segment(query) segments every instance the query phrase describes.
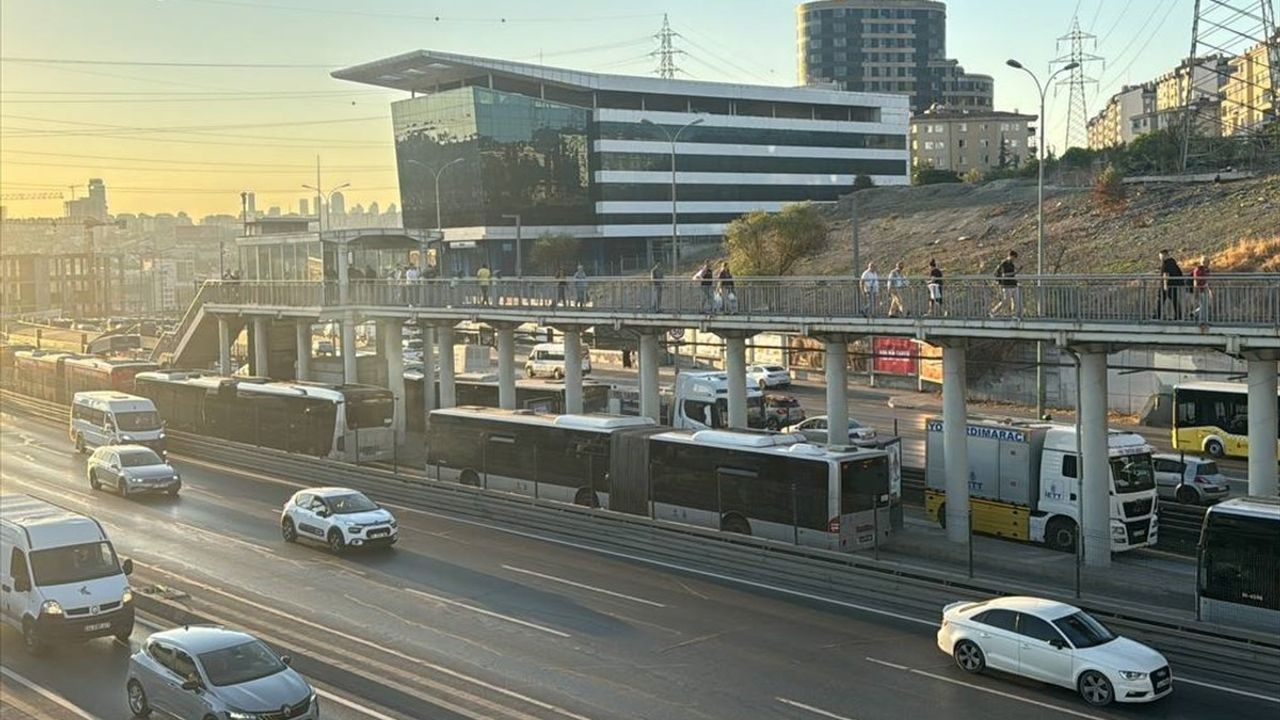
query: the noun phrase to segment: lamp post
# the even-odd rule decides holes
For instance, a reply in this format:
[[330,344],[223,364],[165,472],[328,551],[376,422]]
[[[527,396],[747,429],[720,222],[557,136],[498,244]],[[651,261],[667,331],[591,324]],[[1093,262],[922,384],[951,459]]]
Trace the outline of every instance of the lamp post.
[[[438,260],[438,266],[443,269],[443,253],[444,247],[442,219],[442,209],[440,195],[440,179],[445,170],[454,165],[463,162],[464,158],[459,157],[435,169],[422,162],[412,159],[407,159],[407,163],[417,165],[426,168],[433,177],[436,215],[436,231],[439,237],[441,256]],[[425,256],[422,262],[425,269]]]
[[350,183],[344,183],[333,188],[325,193],[318,184],[314,186],[305,184],[302,185],[303,188],[316,192],[317,196],[317,217],[320,230],[324,230],[327,225],[331,225],[328,216],[328,212],[331,196],[335,193],[350,186]]
[[[1010,67],[1022,70],[1031,76],[1036,85],[1039,97],[1038,136],[1037,150],[1038,168],[1037,197],[1037,289],[1042,286],[1045,232],[1043,212],[1044,206],[1045,132],[1045,100],[1047,87],[1056,75],[1079,67],[1079,63],[1072,62],[1051,73],[1043,86],[1036,74],[1016,60],[1010,59],[1005,62]],[[1044,341],[1037,341],[1036,349],[1036,395],[1037,418],[1043,418],[1045,414],[1046,390],[1044,370]],[[1043,306],[1043,291],[1038,296],[1038,302]]]
[[673,135],[663,126],[646,119],[640,119],[641,124],[657,128],[666,136],[671,146],[671,192],[672,214],[672,271],[678,271],[679,252],[678,243],[677,185],[676,146],[680,135],[689,128],[704,123],[704,118],[698,118],[691,121],[680,128]]

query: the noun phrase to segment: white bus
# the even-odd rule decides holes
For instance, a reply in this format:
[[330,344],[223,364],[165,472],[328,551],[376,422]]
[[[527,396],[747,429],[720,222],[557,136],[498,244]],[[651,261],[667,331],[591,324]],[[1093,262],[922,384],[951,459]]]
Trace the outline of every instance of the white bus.
[[1253,628],[1275,636],[1280,635],[1280,498],[1252,496],[1227,500],[1210,507],[1205,516],[1198,552],[1197,598],[1201,619],[1219,624]]
[[133,444],[146,446],[161,456],[165,456],[165,431],[156,407],[150,399],[115,391],[80,391],[73,395],[68,434],[77,451],[83,453],[90,449],[105,445]]

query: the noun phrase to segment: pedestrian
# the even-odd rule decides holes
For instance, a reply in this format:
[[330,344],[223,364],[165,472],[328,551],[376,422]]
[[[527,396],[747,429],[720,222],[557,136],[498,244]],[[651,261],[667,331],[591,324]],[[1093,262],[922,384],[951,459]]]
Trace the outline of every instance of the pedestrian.
[[655,262],[651,269],[652,295],[652,312],[658,312],[661,310],[664,279],[664,274],[660,262]]
[[860,287],[865,304],[863,314],[869,318],[876,314],[878,306],[878,296],[880,281],[879,275],[875,270],[874,262],[868,262],[864,271],[861,276]]
[[737,301],[735,283],[727,261],[723,261],[716,276],[721,307],[729,314],[735,314],[737,310]]
[[555,277],[556,297],[552,304],[553,311],[558,306],[563,306],[567,307],[567,299],[568,281],[563,267],[557,267]]
[[480,304],[489,305],[489,291],[492,274],[487,262],[482,264],[476,273],[477,284],[480,297]]
[[714,275],[709,262],[705,261],[693,277],[699,282],[702,293],[702,298],[701,311],[706,312],[714,307],[713,298]]
[[906,314],[902,299],[902,295],[907,286],[907,280],[903,272],[903,262],[898,261],[887,277],[887,285],[890,298],[890,304],[888,312],[889,317],[898,317]]
[[631,353],[630,349],[624,348],[621,353],[622,364],[624,368],[632,368],[632,362]]
[[1212,293],[1208,285],[1209,268],[1207,256],[1201,256],[1198,264],[1192,271],[1192,290],[1193,298],[1196,304],[1193,311],[1200,323],[1204,324],[1209,322],[1209,310],[1212,299]]
[[1018,257],[1018,253],[1011,249],[1004,260],[999,264],[995,273],[1001,294],[999,299],[992,307],[989,314],[992,318],[1007,305],[1010,316],[1021,318],[1022,308],[1020,291],[1016,277],[1017,271],[1015,262]]
[[1183,274],[1182,270],[1168,249],[1159,250],[1161,281],[1160,295],[1154,319],[1164,319],[1166,302],[1172,305],[1172,319],[1177,320],[1181,319],[1181,305],[1180,298]]
[[497,305],[501,305],[503,287],[502,276],[502,272],[500,268],[493,268],[491,275],[491,284],[492,304]]
[[943,274],[937,264],[936,259],[931,258],[928,263],[928,268],[927,272],[928,278],[929,312],[931,316],[940,313],[946,315],[943,307],[942,280]]
[[576,297],[576,304],[578,308],[584,307],[587,302],[587,277],[583,265],[579,263],[574,274],[574,282]]

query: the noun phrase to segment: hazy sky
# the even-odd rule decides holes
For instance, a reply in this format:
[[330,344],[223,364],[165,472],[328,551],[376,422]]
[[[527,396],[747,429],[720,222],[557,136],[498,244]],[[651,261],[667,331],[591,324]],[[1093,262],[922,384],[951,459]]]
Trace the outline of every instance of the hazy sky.
[[[346,204],[398,202],[388,104],[400,94],[330,79],[329,70],[420,48],[517,59],[594,71],[645,74],[657,64],[650,53],[665,9],[678,33],[679,64],[691,79],[796,84],[794,0],[689,0],[668,5],[619,0],[357,0],[2,0],[0,14],[0,189],[4,194],[64,192],[94,176],[106,179],[111,212],[237,213],[241,189],[255,189],[260,209],[274,204],[296,210],[302,183],[315,183],[315,157],[321,155],[326,187],[350,181]],[[1035,113],[1037,98],[1030,78],[1003,65],[1010,56],[1043,74],[1058,51],[1056,38],[1068,32],[1073,12],[1098,38],[1096,51],[1107,63],[1089,70],[1101,83],[1089,96],[1090,113],[1124,83],[1146,80],[1170,69],[1189,49],[1193,0],[951,0],[948,4],[947,51],[968,70],[995,76],[997,108]],[[61,215],[60,200],[5,200],[11,216]],[[1066,91],[1049,98],[1049,142],[1060,150],[1064,141]],[[120,65],[35,62],[49,60],[135,63]],[[222,67],[177,67],[163,63],[209,64]],[[295,67],[224,67],[231,63]]]

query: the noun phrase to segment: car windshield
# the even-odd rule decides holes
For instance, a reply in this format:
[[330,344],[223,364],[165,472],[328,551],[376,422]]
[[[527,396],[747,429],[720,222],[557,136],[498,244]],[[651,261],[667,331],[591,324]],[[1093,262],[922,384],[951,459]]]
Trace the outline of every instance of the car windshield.
[[38,550],[31,553],[31,566],[36,586],[50,586],[81,582],[120,574],[120,567],[114,550],[110,543],[103,541]]
[[849,429],[861,429],[867,426],[854,419],[850,419],[848,423]]
[[211,684],[215,686],[225,686],[245,683],[279,673],[286,668],[283,662],[261,642],[254,640],[245,643],[197,655]]
[[163,462],[154,451],[148,450],[133,450],[119,453],[120,462],[122,467],[140,467],[163,464]]
[[143,431],[161,429],[161,418],[156,411],[139,411],[137,412],[123,412],[114,414],[119,429],[123,431]]
[[1088,648],[1098,646],[1114,640],[1116,636],[1103,624],[1085,612],[1080,611],[1052,622],[1068,639],[1075,648]]
[[1153,464],[1150,454],[1144,453],[1111,458],[1110,462],[1116,493],[1121,494],[1139,492],[1150,490],[1155,487],[1155,480]]
[[378,509],[378,506],[362,494],[354,493],[345,495],[335,496],[325,499],[334,514],[348,514],[372,511]]
[[778,366],[767,366],[765,369],[770,372],[785,372],[785,368]]

